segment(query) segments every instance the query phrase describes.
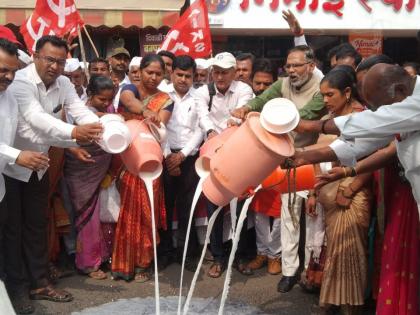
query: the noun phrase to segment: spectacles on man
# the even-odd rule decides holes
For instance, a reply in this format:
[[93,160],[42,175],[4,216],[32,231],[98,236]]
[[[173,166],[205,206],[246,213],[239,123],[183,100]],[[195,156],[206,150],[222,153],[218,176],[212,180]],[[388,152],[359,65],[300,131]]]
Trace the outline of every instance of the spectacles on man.
[[49,66],[54,65],[52,64],[57,63],[58,66],[62,68],[64,68],[66,63],[66,59],[58,59],[48,56],[43,56],[39,54],[36,54],[36,57],[41,59],[45,61],[45,63]]
[[302,63],[286,64],[284,67],[284,69],[288,70],[292,68],[300,68],[307,64],[312,63],[310,62],[304,62],[306,63]]

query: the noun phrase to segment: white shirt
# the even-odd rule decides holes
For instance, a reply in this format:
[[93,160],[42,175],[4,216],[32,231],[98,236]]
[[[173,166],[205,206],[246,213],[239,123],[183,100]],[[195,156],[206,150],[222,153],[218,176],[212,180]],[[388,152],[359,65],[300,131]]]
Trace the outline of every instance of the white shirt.
[[401,137],[401,141],[396,141],[397,153],[400,161],[405,170],[405,175],[410,182],[413,190],[413,194],[417,202],[420,203],[420,76],[417,76],[414,90],[412,95],[408,97],[401,102],[390,105],[381,106],[377,111],[373,112],[368,110],[348,116],[338,117],[334,119],[336,126],[340,129],[342,137],[346,139],[377,137],[384,137],[389,139],[399,133]]
[[251,87],[247,84],[240,81],[233,81],[225,94],[220,93],[216,87],[216,93],[213,97],[211,111],[208,111],[208,104],[210,100],[209,90],[207,84],[197,89],[199,111],[200,123],[201,128],[206,132],[212,129],[220,133],[223,130],[227,127],[227,122],[231,117],[231,111],[247,104],[253,97],[253,92]]
[[5,194],[5,188],[4,179],[2,174],[5,167],[9,164],[14,164],[17,158],[21,151],[12,147],[16,133],[18,117],[18,106],[16,101],[8,89],[4,91],[0,93],[0,201],[2,200]]
[[163,79],[159,85],[158,88],[161,92],[168,93],[172,90],[171,84],[167,79]]
[[168,88],[168,94],[174,102],[174,108],[171,117],[166,126],[168,137],[168,142],[170,149],[181,149],[181,151],[185,157],[190,155],[192,156],[197,153],[204,136],[202,130],[199,126],[198,108],[197,104],[198,102],[195,89],[191,87],[187,94],[181,98],[175,90],[172,83]]
[[[47,89],[36,71],[35,64],[32,64],[27,67],[17,72],[14,80],[9,89],[17,101],[19,110],[17,131],[14,144],[17,149],[48,153],[50,146],[65,147],[75,146],[76,145],[71,136],[74,126],[66,123],[61,120],[62,114],[61,110],[62,108],[72,116],[77,124],[81,125],[89,123],[98,122],[99,118],[87,108],[77,95],[73,85],[67,77],[61,76]],[[32,170],[16,165],[7,165],[4,171],[6,175],[28,183]],[[46,170],[38,171],[38,177],[41,179]]]
[[114,105],[115,112],[117,112],[120,99],[120,97],[121,91],[124,86],[128,84],[131,84],[131,82],[128,76],[126,75],[125,74],[124,80],[119,83],[119,88],[117,93],[114,98],[113,103],[113,107]]

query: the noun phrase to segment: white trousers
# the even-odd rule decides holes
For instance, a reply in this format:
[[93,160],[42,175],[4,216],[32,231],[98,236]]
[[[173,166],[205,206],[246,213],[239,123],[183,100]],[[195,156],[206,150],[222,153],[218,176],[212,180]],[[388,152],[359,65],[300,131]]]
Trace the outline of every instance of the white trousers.
[[270,227],[270,217],[260,213],[255,213],[255,223],[257,252],[260,255],[268,256],[270,258],[279,258],[281,255],[281,232],[280,234],[281,226],[281,218],[274,218],[272,227]]
[[[296,196],[296,202],[292,210],[297,218],[298,222],[297,226],[294,226],[288,208],[288,194],[283,194],[281,197],[282,202],[281,219],[281,236],[282,258],[282,274],[285,276],[295,276],[299,266],[299,258],[298,251],[300,235],[300,218],[302,206],[304,198],[299,195]],[[309,262],[310,255],[305,251],[305,269]]]

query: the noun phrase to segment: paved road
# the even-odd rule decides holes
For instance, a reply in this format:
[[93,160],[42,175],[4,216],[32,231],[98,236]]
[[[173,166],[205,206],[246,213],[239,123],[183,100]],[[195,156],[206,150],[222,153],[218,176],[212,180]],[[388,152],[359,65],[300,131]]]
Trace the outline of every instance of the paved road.
[[[276,291],[276,286],[281,276],[274,276],[267,274],[265,269],[257,272],[254,276],[248,277],[242,276],[234,270],[233,274],[232,283],[228,299],[232,301],[238,301],[259,307],[263,313],[270,314],[303,315],[310,315],[317,310],[317,296],[305,294],[297,285],[291,292],[282,295]],[[145,297],[154,297],[154,281],[141,284],[133,282],[129,283],[122,281],[107,280],[99,281],[78,275],[73,277],[60,280],[59,287],[70,291],[76,297],[72,303],[55,303],[44,301],[36,302],[36,315],[69,314],[75,311],[79,311],[89,307],[96,306],[124,298]],[[194,297],[213,298],[219,300],[222,292],[224,278],[214,279],[209,278],[203,274],[198,279]],[[174,264],[159,274],[161,296],[177,296],[180,271],[179,264]],[[193,273],[186,271],[184,283],[190,283]],[[209,267],[208,263],[203,267],[206,272]]]

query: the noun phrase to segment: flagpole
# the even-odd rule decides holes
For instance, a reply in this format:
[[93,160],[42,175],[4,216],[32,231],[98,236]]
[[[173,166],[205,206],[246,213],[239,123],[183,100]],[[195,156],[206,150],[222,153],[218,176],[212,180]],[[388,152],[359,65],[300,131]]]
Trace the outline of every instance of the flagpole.
[[84,46],[82,36],[80,29],[80,25],[78,25],[77,28],[77,30],[79,41],[81,52],[82,58],[84,65],[84,69],[88,82],[90,79],[87,65],[86,58],[85,50]]
[[85,25],[83,25],[83,29],[93,49],[95,53],[97,58],[99,58],[99,54],[92,39],[91,38],[90,34],[89,34]]

